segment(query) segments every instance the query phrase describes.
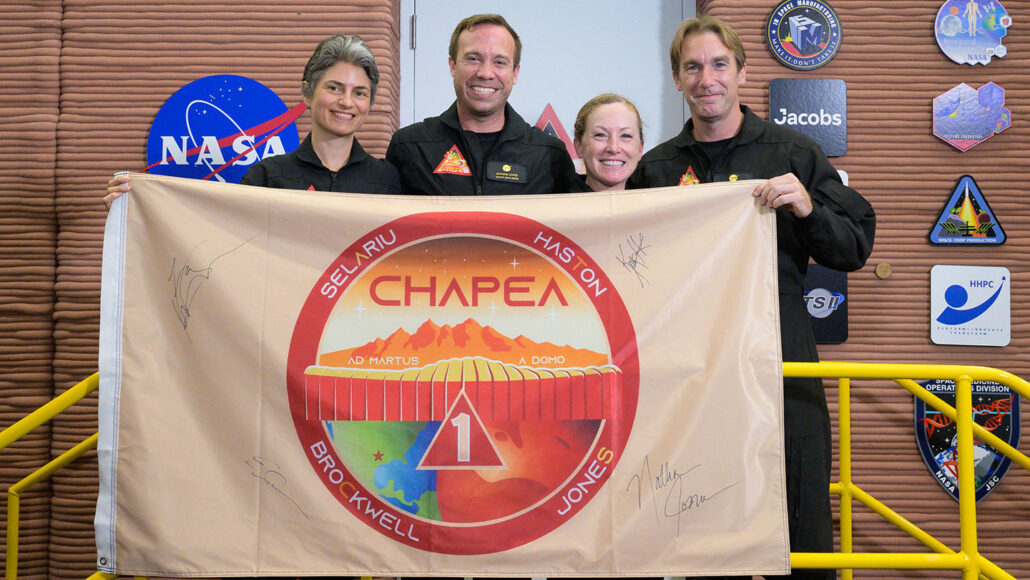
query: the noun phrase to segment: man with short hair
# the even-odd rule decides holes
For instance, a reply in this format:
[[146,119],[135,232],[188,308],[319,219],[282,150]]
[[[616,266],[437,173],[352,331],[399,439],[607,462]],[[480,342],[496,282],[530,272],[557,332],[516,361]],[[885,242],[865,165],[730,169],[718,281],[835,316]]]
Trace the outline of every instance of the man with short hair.
[[[688,104],[692,116],[680,134],[645,154],[628,184],[630,188],[673,186],[731,180],[764,179],[752,192],[761,204],[776,210],[780,318],[783,361],[815,363],[819,359],[803,295],[803,283],[810,258],[829,268],[851,271],[862,268],[872,249],[876,221],[872,207],[859,193],[846,186],[816,143],[802,134],[764,121],[739,102],[739,89],[746,81],[746,55],[738,35],[727,25],[715,17],[703,16],[683,21],[670,47],[673,80]],[[784,408],[787,502],[791,550],[797,552],[833,552],[833,526],[829,496],[832,445],[828,410],[821,379],[784,379]],[[790,578],[836,578],[835,571],[797,569]]]
[[396,131],[385,156],[400,172],[404,193],[418,195],[490,195],[564,193],[572,191],[577,180],[575,170],[564,143],[527,124],[506,101],[518,78],[522,45],[517,34],[502,16],[495,14],[479,14],[464,19],[456,27],[451,37],[448,60],[456,96],[456,102],[438,117],[431,117]]

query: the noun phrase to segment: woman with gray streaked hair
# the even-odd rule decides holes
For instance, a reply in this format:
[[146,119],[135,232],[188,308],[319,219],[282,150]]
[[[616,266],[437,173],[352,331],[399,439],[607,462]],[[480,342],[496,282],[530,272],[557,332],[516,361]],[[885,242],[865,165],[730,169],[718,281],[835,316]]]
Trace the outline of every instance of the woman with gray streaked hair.
[[335,35],[325,39],[319,43],[306,65],[304,70],[301,87],[302,93],[305,97],[312,97],[314,88],[326,70],[339,62],[345,62],[359,67],[364,70],[371,84],[371,101],[374,102],[379,80],[379,72],[373,55],[368,47],[358,35]]
[[[320,42],[305,67],[300,90],[312,117],[312,130],[296,150],[286,154],[263,159],[250,168],[241,180],[241,184],[275,188],[357,193],[401,194],[398,172],[388,162],[372,157],[363,150],[355,136],[366,118],[375,98],[379,75],[373,53],[358,35],[334,35]],[[108,206],[117,197],[130,190],[128,175],[116,175],[108,182],[107,195],[104,200]]]
[[296,150],[288,154],[264,159],[252,167],[241,180],[242,184],[277,188],[340,192],[401,194],[400,183],[396,170],[386,162],[372,157],[365,152],[354,135],[364,122],[375,99],[379,75],[374,56],[361,38],[355,35],[334,35],[320,42],[305,67],[300,90],[312,117],[312,130]]

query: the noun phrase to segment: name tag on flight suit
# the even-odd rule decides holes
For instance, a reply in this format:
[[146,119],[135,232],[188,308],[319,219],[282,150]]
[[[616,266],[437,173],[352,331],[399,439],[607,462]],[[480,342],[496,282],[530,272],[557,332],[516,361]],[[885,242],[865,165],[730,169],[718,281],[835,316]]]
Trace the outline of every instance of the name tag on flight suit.
[[513,163],[494,161],[487,162],[487,171],[486,176],[489,180],[517,183],[527,183],[527,171],[525,166]]

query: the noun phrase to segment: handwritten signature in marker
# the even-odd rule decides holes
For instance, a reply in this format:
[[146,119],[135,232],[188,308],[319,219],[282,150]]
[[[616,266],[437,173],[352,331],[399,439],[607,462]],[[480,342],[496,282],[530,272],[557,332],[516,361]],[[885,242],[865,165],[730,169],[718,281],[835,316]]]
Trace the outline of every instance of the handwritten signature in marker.
[[643,232],[634,237],[628,238],[626,243],[629,251],[623,248],[623,244],[619,243],[619,255],[617,259],[621,265],[629,271],[634,273],[643,288],[648,281],[641,271],[648,269],[645,259],[648,249],[652,245],[645,245]]
[[293,499],[283,491],[282,487],[286,487],[288,483],[287,479],[279,470],[279,465],[257,456],[255,456],[243,462],[251,468],[251,475],[257,478],[291,502],[306,519],[310,519],[309,517]]
[[191,307],[203,282],[210,279],[213,272],[213,264],[219,259],[238,249],[250,241],[254,236],[234,247],[216,256],[208,262],[206,266],[201,268],[195,268],[189,263],[193,253],[207,241],[202,242],[193,248],[181,266],[177,266],[178,258],[173,258],[170,275],[168,279],[173,284],[172,308],[185,331],[187,329],[191,315]]
[[643,509],[645,501],[649,499],[653,507],[656,521],[660,522],[662,517],[676,520],[676,537],[680,532],[681,514],[700,508],[723,492],[735,486],[736,482],[726,485],[712,493],[684,493],[683,483],[687,476],[703,465],[696,464],[682,471],[670,466],[669,461],[663,461],[659,467],[657,473],[652,472],[648,456],[645,456],[639,472],[631,477],[626,487],[627,492],[636,484],[638,509]]

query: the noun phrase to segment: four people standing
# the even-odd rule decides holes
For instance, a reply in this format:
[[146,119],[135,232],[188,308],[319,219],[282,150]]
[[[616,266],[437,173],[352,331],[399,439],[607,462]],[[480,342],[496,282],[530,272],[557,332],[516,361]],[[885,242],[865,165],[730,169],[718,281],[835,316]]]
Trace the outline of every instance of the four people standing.
[[[312,115],[312,132],[295,152],[261,161],[247,173],[242,183],[280,188],[421,195],[484,195],[541,194],[672,186],[730,180],[762,179],[752,193],[760,204],[776,210],[783,361],[818,361],[818,356],[801,289],[810,259],[837,270],[857,270],[865,264],[873,245],[876,218],[868,201],[844,184],[824,154],[810,138],[762,120],[739,101],[739,89],[746,81],[746,54],[737,33],[718,19],[706,16],[683,21],[670,48],[673,81],[686,100],[692,116],[678,136],[643,154],[642,122],[634,105],[621,96],[605,94],[588,101],[576,118],[574,146],[584,162],[586,177],[577,176],[563,142],[531,126],[506,102],[519,76],[522,43],[512,27],[498,14],[480,14],[461,20],[451,36],[448,61],[457,100],[444,113],[396,131],[383,162],[368,156],[354,137],[374,100],[379,75],[370,52],[358,37],[333,36],[320,43],[304,72],[302,91]],[[791,550],[801,552],[833,552],[833,529],[829,500],[831,448],[829,415],[821,381],[814,379],[786,379],[784,386],[788,508]],[[128,190],[127,177],[110,180],[106,202]],[[792,578],[832,578],[833,572],[796,570]]]

